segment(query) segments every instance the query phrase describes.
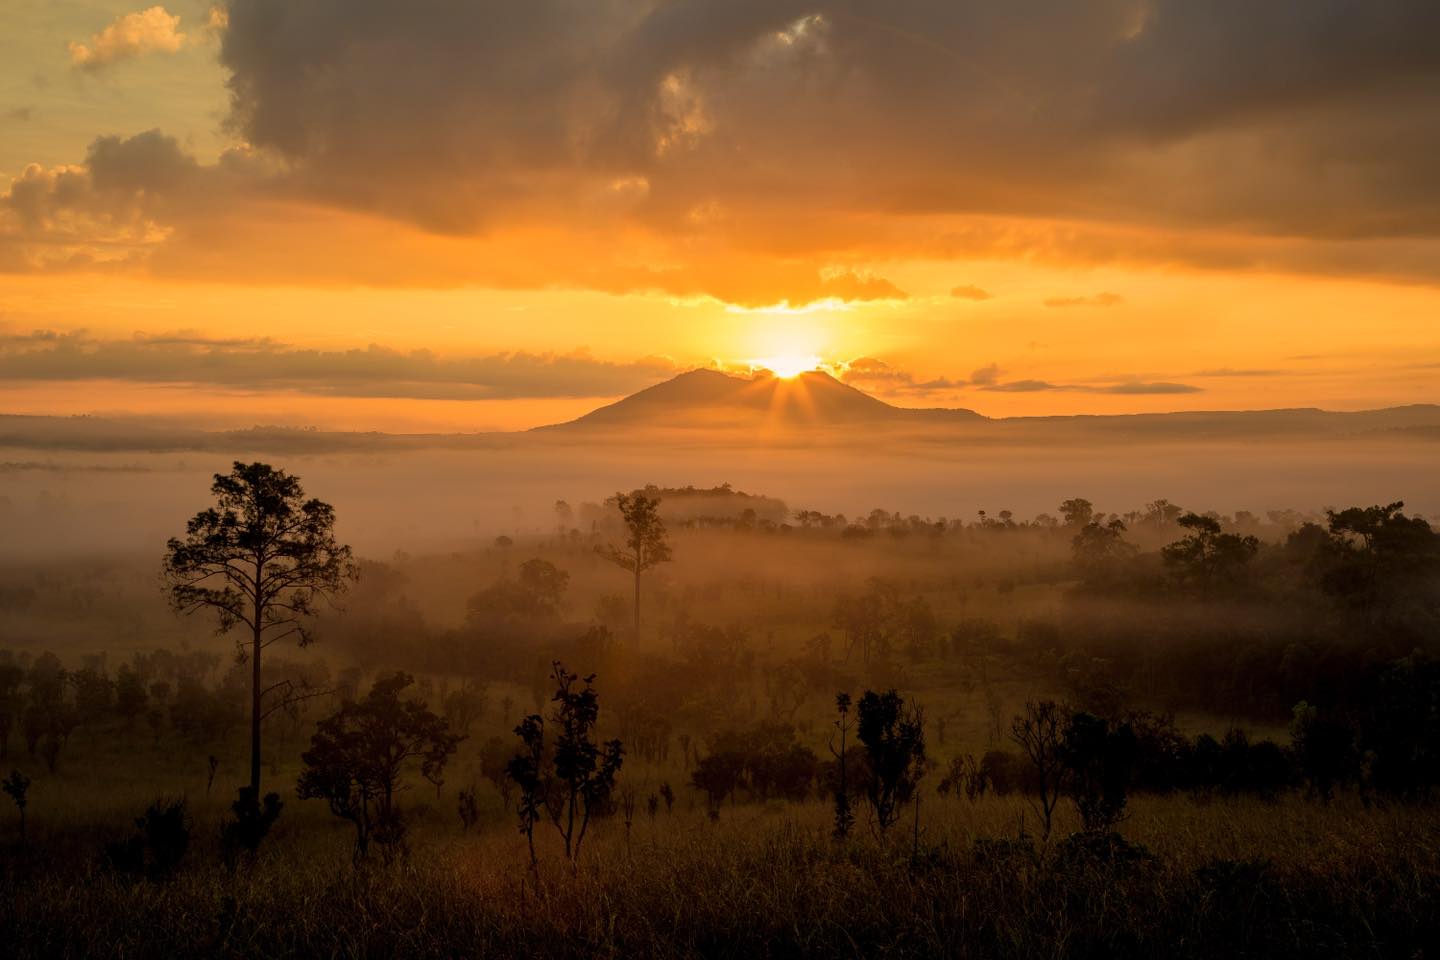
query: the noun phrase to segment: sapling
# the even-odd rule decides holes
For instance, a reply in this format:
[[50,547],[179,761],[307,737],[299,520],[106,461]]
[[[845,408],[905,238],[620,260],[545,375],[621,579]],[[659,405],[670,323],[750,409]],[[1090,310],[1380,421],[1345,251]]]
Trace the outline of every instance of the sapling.
[[893,689],[883,694],[867,691],[857,704],[857,737],[864,746],[869,760],[870,774],[866,783],[866,795],[875,816],[875,824],[882,833],[898,819],[900,806],[918,797],[918,785],[926,770],[923,712],[918,705],[907,702]]
[[[507,774],[523,794],[518,802],[519,828],[526,835],[534,865],[533,829],[542,807],[564,841],[566,856],[573,862],[577,861],[589,824],[595,816],[610,812],[613,786],[625,752],[618,738],[599,744],[593,738],[599,712],[598,695],[593,686],[594,674],[580,679],[556,660],[552,665],[554,711],[549,719],[557,732],[552,747],[545,743],[545,719],[536,713],[523,719],[515,729],[523,748],[507,765]],[[576,681],[585,685],[576,690]]]
[[854,822],[854,815],[847,788],[846,745],[846,736],[851,725],[849,718],[851,698],[848,692],[840,692],[835,699],[838,715],[834,725],[839,733],[839,746],[838,750],[832,745],[831,750],[837,761],[838,767],[838,783],[834,798],[834,823],[833,834],[836,839],[845,840]]
[[457,804],[459,817],[462,824],[462,831],[467,832],[478,821],[478,808],[473,786],[469,791],[463,790],[459,792]]
[[18,809],[20,820],[20,833],[21,843],[24,844],[26,839],[26,809],[28,801],[28,791],[31,779],[18,770],[12,770],[9,776],[0,784],[0,788],[13,799]]

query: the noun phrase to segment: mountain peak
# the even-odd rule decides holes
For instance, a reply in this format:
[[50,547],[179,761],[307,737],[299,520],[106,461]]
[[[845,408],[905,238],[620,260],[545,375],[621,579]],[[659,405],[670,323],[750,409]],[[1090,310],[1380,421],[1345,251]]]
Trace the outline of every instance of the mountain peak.
[[765,371],[751,377],[736,376],[711,368],[695,368],[605,406],[556,428],[599,427],[740,427],[821,428],[935,417],[978,418],[972,411],[913,410],[892,405],[844,383],[822,370],[808,371],[786,379]]

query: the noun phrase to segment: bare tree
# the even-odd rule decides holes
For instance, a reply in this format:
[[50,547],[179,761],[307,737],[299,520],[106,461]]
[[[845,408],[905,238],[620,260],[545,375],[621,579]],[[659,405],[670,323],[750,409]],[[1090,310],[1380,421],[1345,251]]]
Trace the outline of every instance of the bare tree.
[[1037,796],[1029,800],[1041,819],[1043,830],[1042,841],[1047,841],[1051,831],[1053,813],[1060,800],[1065,768],[1061,758],[1061,746],[1064,736],[1064,711],[1053,701],[1027,702],[1023,715],[1015,717],[1012,723],[1011,738],[1024,752],[1035,771]]
[[[248,634],[236,643],[238,656],[251,660],[251,792],[259,798],[262,720],[295,694],[291,680],[262,687],[262,650],[277,642],[293,638],[303,647],[313,639],[308,624],[318,600],[334,598],[356,574],[350,548],[335,541],[333,507],[317,499],[305,499],[299,480],[264,463],[235,463],[230,474],[216,474],[211,489],[217,503],[195,515],[188,523],[185,537],[169,540],[163,568],[172,606],[181,614],[209,608],[217,616],[219,634],[243,625]],[[281,702],[264,705],[266,695],[279,692]]]
[[659,500],[639,493],[632,495],[616,493],[615,501],[627,530],[627,538],[622,546],[610,545],[597,549],[615,564],[632,573],[634,578],[634,642],[638,646],[640,637],[641,579],[643,572],[672,558],[664,524],[658,513]]

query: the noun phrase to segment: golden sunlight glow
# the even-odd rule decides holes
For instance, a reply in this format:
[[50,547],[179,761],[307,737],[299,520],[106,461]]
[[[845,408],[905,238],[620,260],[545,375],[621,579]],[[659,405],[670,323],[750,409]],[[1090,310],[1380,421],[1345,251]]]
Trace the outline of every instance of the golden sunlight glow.
[[793,378],[801,374],[815,370],[823,364],[820,356],[810,355],[781,355],[772,357],[762,358],[751,361],[753,370],[764,369],[783,379]]

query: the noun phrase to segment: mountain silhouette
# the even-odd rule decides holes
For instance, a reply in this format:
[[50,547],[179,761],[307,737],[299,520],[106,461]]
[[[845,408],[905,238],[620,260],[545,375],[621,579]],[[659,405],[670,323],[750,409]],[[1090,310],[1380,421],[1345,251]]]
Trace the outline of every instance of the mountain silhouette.
[[1126,441],[1286,438],[1293,439],[1361,435],[1389,435],[1397,439],[1433,439],[1440,430],[1440,405],[1424,404],[1350,412],[1327,411],[1314,408],[1095,415],[1062,415],[991,418],[965,408],[908,408],[894,406],[818,370],[783,379],[766,373],[752,378],[730,375],[711,369],[696,369],[679,375],[567,422],[535,428],[532,432],[599,430],[630,428],[680,428],[733,427],[761,430],[811,430],[868,428],[873,436],[921,431],[927,435],[1024,442],[1099,439]]
[[985,420],[978,413],[963,409],[917,409],[897,407],[843,383],[827,373],[816,370],[785,379],[766,373],[752,378],[734,376],[710,369],[694,369],[564,423],[537,428],[543,430],[595,427],[650,426],[675,427],[716,426],[838,427],[933,421],[961,422]]
[[[1440,404],[1419,404],[1359,411],[1328,411],[1314,408],[1089,415],[1060,415],[989,418],[968,409],[917,409],[896,407],[817,371],[786,379],[764,376],[747,379],[703,368],[685,373],[567,422],[516,432],[410,434],[317,429],[312,427],[260,425],[244,429],[212,430],[155,417],[48,416],[0,414],[0,449],[45,452],[204,452],[230,455],[404,452],[428,449],[515,449],[546,435],[562,440],[611,431],[647,443],[694,428],[718,427],[715,437],[766,440],[784,436],[818,443],[861,442],[877,449],[889,441],[952,445],[1053,446],[1067,444],[1145,445],[1170,443],[1323,441],[1340,442],[1364,438],[1404,444],[1440,444]],[[0,460],[0,475],[12,470],[51,469],[49,462]],[[692,438],[708,436],[698,428]]]

